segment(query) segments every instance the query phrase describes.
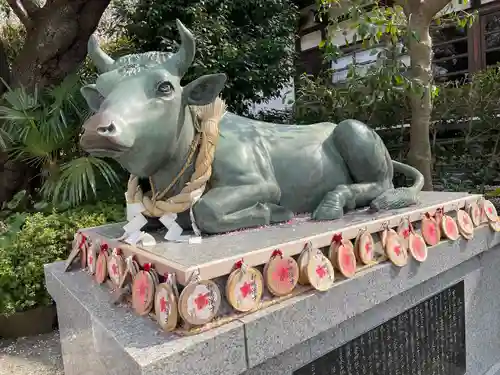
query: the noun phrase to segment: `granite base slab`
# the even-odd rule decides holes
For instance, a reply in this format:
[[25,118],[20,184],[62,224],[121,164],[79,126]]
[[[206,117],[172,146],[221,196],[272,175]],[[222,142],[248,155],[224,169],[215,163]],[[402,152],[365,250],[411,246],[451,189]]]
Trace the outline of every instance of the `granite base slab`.
[[285,302],[254,313],[229,324],[195,336],[184,337],[163,333],[151,319],[138,317],[128,308],[110,306],[108,289],[96,285],[83,271],[63,273],[63,262],[46,266],[47,288],[57,303],[66,375],[137,374],[215,375],[248,374],[288,374],[315,358],[398,314],[427,296],[460,279],[466,281],[467,315],[467,375],[484,374],[500,360],[500,318],[498,320],[500,280],[496,275],[500,264],[500,235],[484,226],[476,229],[474,240],[444,241],[429,250],[429,259],[420,265],[414,262],[399,270],[387,262],[358,273],[355,278],[343,281],[325,293],[312,292],[292,298]]

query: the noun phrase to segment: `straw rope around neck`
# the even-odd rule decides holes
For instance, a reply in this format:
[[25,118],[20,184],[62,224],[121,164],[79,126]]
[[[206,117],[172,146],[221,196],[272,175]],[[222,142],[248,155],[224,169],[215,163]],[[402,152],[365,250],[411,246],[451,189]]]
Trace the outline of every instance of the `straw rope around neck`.
[[[226,110],[226,104],[221,98],[217,98],[215,101],[205,106],[195,107],[190,107],[192,111],[198,119],[200,125],[191,144],[186,163],[168,187],[161,193],[157,195],[151,177],[149,178],[152,190],[151,194],[144,194],[139,186],[139,178],[134,175],[130,175],[127,188],[126,196],[128,204],[137,203],[142,203],[145,208],[142,214],[149,217],[160,217],[166,214],[179,213],[190,210],[197,200],[201,197],[205,190],[212,173],[212,165],[214,158],[216,145],[219,137],[219,123]],[[180,178],[189,165],[199,144],[199,152],[195,162],[195,170],[190,180],[178,194],[165,200],[164,198],[170,190]],[[192,121],[196,121],[195,117]]]

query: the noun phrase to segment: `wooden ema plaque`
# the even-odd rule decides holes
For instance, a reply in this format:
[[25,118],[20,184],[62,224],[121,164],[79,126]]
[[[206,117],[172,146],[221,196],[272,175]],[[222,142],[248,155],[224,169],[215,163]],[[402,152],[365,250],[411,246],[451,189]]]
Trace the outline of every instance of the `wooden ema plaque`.
[[460,233],[463,237],[467,239],[471,239],[473,235],[474,230],[474,226],[472,222],[472,220],[470,216],[465,210],[461,209],[460,208],[457,212],[457,223]]
[[427,213],[422,219],[421,224],[421,228],[422,236],[427,244],[428,246],[433,246],[439,243],[441,236],[441,232],[440,227],[438,223],[434,217]]
[[483,202],[483,206],[484,212],[488,221],[492,222],[496,221],[498,217],[496,208],[495,207],[492,202],[488,201],[489,200],[484,200]]
[[91,245],[88,247],[87,254],[87,263],[86,261],[87,267],[87,271],[88,271],[90,275],[94,275],[96,271],[97,258],[99,253],[100,246],[99,241],[92,241]]
[[264,268],[264,276],[267,288],[274,296],[284,296],[290,294],[298,283],[299,273],[299,268],[297,263],[292,257],[284,257],[280,250],[275,250],[272,255],[271,258]]
[[333,286],[334,282],[334,269],[332,264],[330,261],[320,250],[317,249],[312,251],[309,263],[306,270],[308,279],[310,284],[317,290],[321,291],[325,291],[329,289]]
[[294,372],[293,375],[455,375],[466,375],[465,313],[464,281],[461,282],[429,298],[399,315],[336,349],[316,359]]
[[107,249],[105,249],[107,248],[101,249],[96,261],[96,266],[95,279],[99,284],[103,284],[105,282],[108,275],[108,271],[107,264],[108,256]]
[[390,229],[386,229],[384,232],[386,233],[385,238],[385,251],[387,256],[393,264],[399,267],[405,266],[408,262],[408,252],[403,243],[403,241],[398,234],[394,230]]
[[355,250],[355,254],[358,261],[365,265],[368,265],[374,262],[374,250],[375,244],[372,236],[366,229],[362,229],[356,237],[354,246]]
[[401,241],[401,243],[405,249],[409,248],[410,237],[411,231],[412,230],[410,221],[406,218],[404,218],[398,227],[397,232]]
[[350,240],[343,239],[341,234],[337,234],[333,236],[332,242],[329,249],[329,258],[335,268],[339,270],[342,275],[347,278],[351,278],[354,277],[356,270],[356,258],[353,245]]
[[115,248],[112,253],[108,258],[108,274],[110,279],[115,286],[119,286],[123,276],[125,272],[126,267],[125,262],[121,253],[120,249]]
[[481,210],[477,202],[473,202],[471,203],[470,203],[468,208],[468,212],[472,220],[473,225],[476,227],[480,225],[481,223]]
[[303,285],[309,285],[309,282],[307,273],[307,269],[309,264],[311,254],[312,246],[312,245],[309,241],[305,246],[303,251],[300,254],[297,260],[298,265],[299,269],[299,275],[298,284]]
[[447,239],[454,241],[458,239],[460,235],[459,230],[457,224],[453,218],[452,217],[445,214],[442,214],[440,219],[441,227],[441,231]]
[[156,288],[156,292],[154,306],[155,314],[157,322],[164,331],[169,332],[173,331],[177,326],[179,318],[178,311],[178,304],[177,297],[171,284],[169,283],[162,283]]
[[423,262],[426,261],[428,254],[428,249],[424,239],[419,234],[412,230],[409,236],[409,245],[408,249],[413,258],[419,262]]
[[210,322],[218,313],[221,303],[221,294],[219,289],[215,283],[209,280],[202,280],[198,281],[193,281],[184,288],[179,298],[179,311],[180,315],[185,322],[192,325],[201,325]]
[[226,297],[231,306],[236,310],[242,312],[247,312],[258,308],[261,301],[264,288],[264,282],[262,274],[257,269],[247,266],[241,261],[236,264],[235,269],[230,275],[226,284]]
[[146,315],[152,310],[155,292],[155,282],[153,276],[149,271],[147,266],[145,270],[139,271],[133,280],[132,289],[132,305],[134,309],[138,315],[142,316]]

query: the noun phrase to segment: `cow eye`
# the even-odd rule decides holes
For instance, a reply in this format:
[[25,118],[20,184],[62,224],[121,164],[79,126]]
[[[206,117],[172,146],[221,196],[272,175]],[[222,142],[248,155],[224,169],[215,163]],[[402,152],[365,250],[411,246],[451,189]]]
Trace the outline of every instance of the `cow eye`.
[[159,83],[157,89],[158,93],[162,94],[163,95],[168,95],[172,93],[173,91],[173,87],[171,83],[167,81],[166,81]]

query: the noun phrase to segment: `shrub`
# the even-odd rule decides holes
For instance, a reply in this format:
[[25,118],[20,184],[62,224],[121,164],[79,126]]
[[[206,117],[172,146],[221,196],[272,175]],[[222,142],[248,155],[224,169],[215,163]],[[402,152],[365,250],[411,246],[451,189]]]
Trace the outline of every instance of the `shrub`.
[[134,3],[122,0],[115,3],[119,13],[125,21],[128,35],[135,43],[138,51],[172,51],[176,49],[176,42],[179,38],[175,22],[176,18],[180,19],[194,34],[197,44],[197,51],[195,60],[185,77],[186,82],[205,74],[223,72],[228,75],[228,81],[223,92],[223,96],[231,110],[246,115],[249,102],[259,103],[268,98],[277,96],[282,88],[289,85],[290,78],[294,73],[294,35],[296,27],[297,8],[292,0],[188,0],[175,0],[163,1],[141,0]]
[[[111,204],[98,204],[93,206],[87,206],[62,212],[23,214],[11,215],[7,221],[7,228],[0,237],[0,314],[8,315],[17,312],[28,310],[35,307],[50,305],[52,301],[45,288],[44,281],[44,264],[66,259],[69,253],[74,234],[79,228],[90,227],[123,220],[124,214],[122,206]],[[21,220],[22,226],[18,225]]]

